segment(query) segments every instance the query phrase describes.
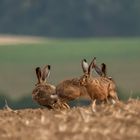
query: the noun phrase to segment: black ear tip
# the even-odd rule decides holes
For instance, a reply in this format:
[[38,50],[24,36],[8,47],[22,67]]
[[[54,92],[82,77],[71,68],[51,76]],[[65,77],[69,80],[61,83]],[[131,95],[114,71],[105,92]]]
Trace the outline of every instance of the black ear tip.
[[41,67],[36,67],[35,71],[36,70],[37,72],[40,68]]
[[50,70],[51,69],[51,65],[48,65],[48,69]]
[[82,60],[85,62],[87,62],[87,60],[85,59]]
[[104,63],[101,64],[102,66],[106,66],[106,64]]

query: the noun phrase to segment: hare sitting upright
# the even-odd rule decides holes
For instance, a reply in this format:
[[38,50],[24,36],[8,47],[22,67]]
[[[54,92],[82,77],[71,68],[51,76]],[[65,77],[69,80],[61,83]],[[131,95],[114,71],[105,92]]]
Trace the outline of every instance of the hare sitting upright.
[[39,105],[44,106],[50,109],[52,109],[54,105],[57,101],[58,100],[58,96],[55,93],[55,86],[54,86],[50,84],[48,84],[46,80],[49,75],[51,66],[50,65],[46,65],[43,69],[42,71],[40,67],[37,67],[36,70],[36,74],[38,81],[38,82],[35,86],[34,91],[33,89],[32,96],[33,100],[35,100]]
[[[95,59],[97,58],[94,58],[88,67],[88,63],[86,61],[82,61],[83,65],[83,69],[85,72],[83,76],[81,77],[80,81],[81,85],[85,86],[89,95],[92,100],[96,100],[108,102],[108,98],[109,100],[110,98],[116,101],[117,99],[118,101],[118,98],[116,90],[116,86],[114,82],[108,78],[104,76],[97,77],[93,77],[91,74],[91,72],[92,68],[95,63]],[[100,68],[99,70],[96,66],[96,70],[98,69],[98,74],[101,75],[102,75],[102,74],[105,70],[104,71],[100,71]]]

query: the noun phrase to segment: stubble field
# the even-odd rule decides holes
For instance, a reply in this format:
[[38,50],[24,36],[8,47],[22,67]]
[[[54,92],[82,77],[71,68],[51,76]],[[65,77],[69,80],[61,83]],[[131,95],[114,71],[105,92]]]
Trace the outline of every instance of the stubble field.
[[129,99],[126,103],[121,102],[114,105],[110,105],[104,104],[95,106],[94,110],[91,106],[85,107],[79,107],[73,108],[66,110],[50,110],[38,108],[39,109],[34,109],[12,110],[0,110],[0,140],[26,140],[24,139],[32,140],[72,140],[70,139],[77,140],[94,140],[92,139],[101,140],[139,140],[140,138],[140,118],[139,120],[140,114],[140,101],[138,100]]

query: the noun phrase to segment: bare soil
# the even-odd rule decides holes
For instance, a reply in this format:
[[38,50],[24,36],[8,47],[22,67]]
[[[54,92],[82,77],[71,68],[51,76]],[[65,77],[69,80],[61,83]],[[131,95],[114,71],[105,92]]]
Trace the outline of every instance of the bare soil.
[[107,140],[140,140],[140,101],[131,99],[125,103],[121,102],[114,105],[105,105],[107,104],[97,105],[94,109],[90,106],[86,107],[77,107],[66,110],[56,110],[40,109],[42,108],[36,109],[9,110],[5,109],[0,111],[0,140]]

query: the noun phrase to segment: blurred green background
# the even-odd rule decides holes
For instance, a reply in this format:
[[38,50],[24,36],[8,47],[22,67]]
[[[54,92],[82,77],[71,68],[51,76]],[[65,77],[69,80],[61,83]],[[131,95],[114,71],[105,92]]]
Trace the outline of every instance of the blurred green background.
[[[86,58],[90,62],[95,55],[99,65],[103,62],[107,64],[108,75],[113,77],[117,84],[118,88],[118,93],[121,99],[125,100],[131,97],[136,98],[140,96],[140,85],[139,87],[140,79],[140,63],[139,65],[140,56],[140,1],[136,0],[119,0],[114,2],[113,0],[70,0],[72,1],[64,0],[56,1],[58,0],[1,0],[0,9],[0,85],[0,107],[4,106],[4,100],[6,99],[11,107],[15,108],[38,107],[36,103],[32,101],[31,94],[36,82],[35,67],[39,66],[43,67],[46,63],[52,66],[50,77],[48,79],[49,82],[55,85],[60,82],[60,81],[69,78],[82,76],[81,59]],[[24,39],[21,41],[17,41],[21,37],[24,35]],[[82,101],[82,104],[88,104],[88,101]],[[3,40],[8,36],[9,40]],[[37,36],[32,38],[29,36]],[[75,102],[71,104],[76,104]]]

